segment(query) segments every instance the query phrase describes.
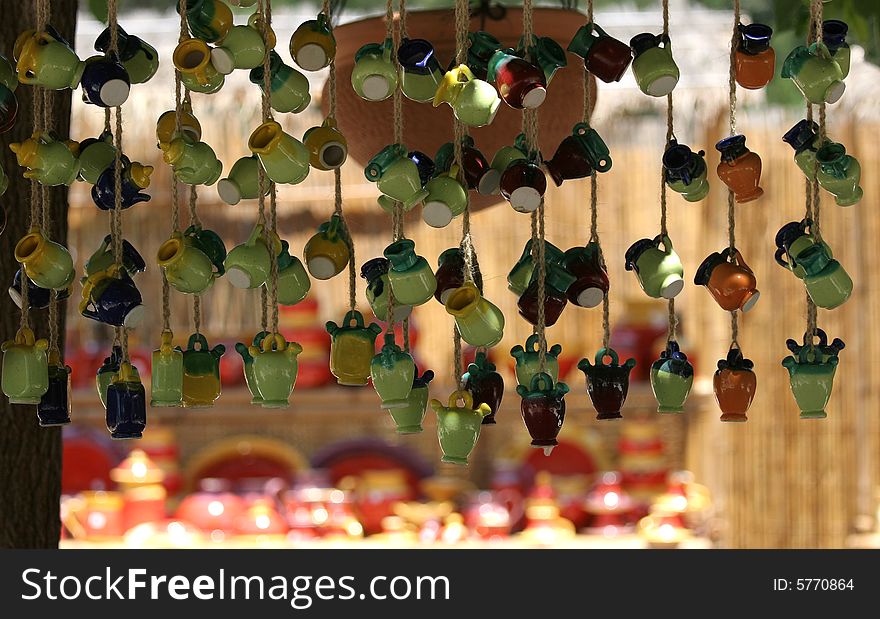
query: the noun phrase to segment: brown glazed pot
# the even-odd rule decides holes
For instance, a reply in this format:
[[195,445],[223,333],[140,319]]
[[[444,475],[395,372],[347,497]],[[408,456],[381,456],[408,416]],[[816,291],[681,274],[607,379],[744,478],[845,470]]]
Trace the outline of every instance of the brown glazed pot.
[[517,385],[517,392],[521,397],[521,415],[532,439],[531,446],[544,449],[545,455],[549,455],[554,447],[558,445],[557,437],[563,425],[565,414],[565,406],[564,395],[570,390],[565,383],[558,382],[554,385],[552,379],[548,374],[540,372],[533,376],[529,389],[522,385]]
[[734,192],[735,202],[742,203],[751,201],[763,196],[763,190],[759,185],[762,168],[762,163],[760,157],[745,146],[745,136],[737,135],[720,140],[715,146],[721,153],[721,161],[716,168],[719,178]]
[[726,359],[719,360],[717,369],[713,378],[713,388],[715,397],[721,411],[721,421],[730,422],[747,422],[747,412],[753,400],[756,391],[757,383],[756,376],[752,369],[753,365],[752,361],[743,357],[741,351],[737,348],[731,348]]
[[[342,25],[333,29],[337,44],[336,62],[339,87],[337,117],[339,130],[346,135],[358,135],[349,145],[349,155],[363,165],[393,139],[393,101],[370,102],[363,100],[349,87],[355,52],[365,43],[384,40],[386,31],[383,17],[374,17]],[[578,56],[566,51],[568,66],[558,71],[549,87],[539,115],[540,150],[550,154],[564,137],[570,135],[572,126],[583,120],[581,106],[571,104],[583,100],[583,63]],[[402,105],[405,130],[404,139],[408,149],[432,153],[449,140],[453,116],[448,106],[436,108],[404,98]],[[453,58],[455,43],[453,11],[451,5],[446,9],[408,12],[407,28],[410,39],[423,38],[431,41],[442,67]],[[485,127],[471,129],[477,148],[487,156],[496,152],[521,131],[522,111],[501,105],[493,122]],[[533,12],[534,31],[537,35],[551,37],[564,47],[584,21],[584,15],[576,10],[540,7]],[[481,27],[481,16],[475,13],[469,24],[469,31],[487,30],[497,37],[503,47],[516,47],[522,34],[522,8],[508,6],[500,19],[487,18]],[[497,204],[503,200],[502,196],[470,194],[470,208],[476,210]],[[322,98],[322,112],[326,116],[329,109],[329,85],[325,83]],[[596,99],[594,87],[593,106]]]
[[475,407],[483,403],[489,406],[491,412],[483,418],[482,425],[491,425],[496,423],[495,417],[499,409],[504,393],[504,384],[503,377],[496,370],[495,365],[489,362],[485,352],[476,353],[475,361],[468,366],[468,370],[462,377],[464,389],[471,393]]
[[745,313],[754,307],[760,296],[755,275],[748,265],[744,261],[739,251],[735,249],[731,259],[730,249],[726,248],[723,252],[715,252],[706,258],[698,269],[694,279],[695,284],[705,286],[721,308],[727,311],[741,310]]

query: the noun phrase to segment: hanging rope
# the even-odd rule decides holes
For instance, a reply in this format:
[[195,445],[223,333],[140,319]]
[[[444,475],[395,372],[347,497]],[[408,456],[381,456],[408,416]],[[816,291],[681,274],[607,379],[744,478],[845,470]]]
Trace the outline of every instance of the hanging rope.
[[[739,34],[738,28],[741,14],[740,0],[734,0],[734,15],[729,57],[729,132],[730,136],[736,135],[736,110],[737,106],[735,65]],[[728,207],[727,211],[728,227],[728,245],[731,260],[734,256],[736,239],[735,230],[736,226],[735,211],[735,198],[733,190],[728,187]],[[739,330],[737,310],[730,311],[731,341],[731,347],[739,348],[738,336]]]
[[[815,168],[811,179],[807,179],[805,185],[805,217],[812,221],[811,232],[818,240],[822,240],[821,231],[821,196]],[[811,0],[810,9],[810,22],[808,28],[807,39],[808,45],[821,39],[823,19],[823,4],[821,0]],[[810,296],[806,293],[806,312],[807,332],[811,337],[817,333],[818,314],[817,307]],[[819,104],[819,127],[820,143],[824,143],[826,136],[826,113],[825,104]],[[807,100],[806,108],[807,120],[813,121],[813,105]]]
[[[269,248],[273,247],[273,241],[270,237],[265,212],[267,185],[270,193],[270,204],[275,198],[274,184],[267,177],[262,165],[258,165],[258,223],[264,227],[264,238]],[[265,123],[272,119],[271,106],[271,76],[268,49],[263,61],[263,82],[261,90],[261,122]],[[261,331],[267,331],[269,324],[269,314],[268,310],[269,302],[270,285],[260,287],[261,319]],[[269,40],[268,34],[269,30],[266,13],[267,9],[266,0],[259,0],[258,9],[262,16],[259,24],[262,38],[265,43]],[[277,271],[277,257],[272,261]]]
[[[349,310],[353,312],[356,308],[356,265],[354,241],[353,237],[349,234],[349,244],[350,256],[348,267]],[[335,59],[332,59],[329,68],[328,86],[329,94],[329,117],[335,121],[337,109],[337,79]],[[341,167],[335,167],[334,172],[334,212],[347,229],[343,208],[341,173]],[[326,16],[332,33],[332,9],[330,0],[323,0],[322,11]]]
[[[598,225],[598,190],[597,173],[594,169],[590,176],[590,192],[589,196],[590,204],[589,243],[595,243],[598,249],[600,263],[603,269],[606,267],[599,236]],[[595,95],[594,91],[595,83],[586,70],[582,72],[582,84],[584,97],[583,102],[583,122],[590,127],[590,117]],[[602,348],[608,348],[610,341],[610,308],[609,293],[604,293],[602,305]],[[594,0],[587,0],[587,8],[586,23],[592,23],[594,18]]]
[[[664,236],[668,235],[667,220],[667,190],[663,168],[661,163],[660,194],[660,204],[661,208],[660,221],[660,233]],[[674,298],[668,300],[668,311],[667,320],[668,324],[667,335],[667,341],[676,340],[677,322]],[[667,96],[667,109],[666,122],[667,126],[666,139],[667,144],[674,138],[673,105],[673,96],[671,91]],[[663,35],[668,41],[669,33],[669,0],[663,0],[662,7]]]

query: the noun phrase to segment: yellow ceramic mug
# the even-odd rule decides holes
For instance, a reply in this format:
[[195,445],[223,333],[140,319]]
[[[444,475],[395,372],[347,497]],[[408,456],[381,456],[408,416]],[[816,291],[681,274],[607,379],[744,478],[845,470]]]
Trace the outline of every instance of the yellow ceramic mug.
[[223,75],[217,71],[212,62],[211,50],[205,42],[199,39],[185,39],[178,44],[173,53],[173,64],[181,75],[181,79],[187,88],[194,91],[209,94],[217,92],[223,86],[225,79]]
[[46,238],[40,230],[35,228],[19,240],[15,247],[14,254],[17,261],[22,264],[26,275],[39,287],[48,289],[63,290],[67,288],[73,280],[75,276],[72,257],[65,247]]
[[304,258],[310,274],[317,279],[329,279],[342,272],[347,265],[351,257],[351,253],[341,221],[338,215],[333,215],[329,221],[321,225],[318,231],[307,243],[304,249]]
[[313,127],[306,131],[303,137],[303,142],[310,154],[310,163],[313,168],[328,171],[341,167],[346,160],[348,151],[346,139],[337,128],[335,119],[329,117],[318,127]]

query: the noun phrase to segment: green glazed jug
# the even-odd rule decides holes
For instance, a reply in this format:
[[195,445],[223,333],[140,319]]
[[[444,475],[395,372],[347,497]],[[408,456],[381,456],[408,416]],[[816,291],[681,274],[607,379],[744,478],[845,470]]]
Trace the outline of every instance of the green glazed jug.
[[479,437],[483,418],[492,411],[486,403],[482,403],[475,410],[471,394],[466,391],[455,391],[450,395],[447,406],[443,406],[439,400],[431,400],[430,404],[438,419],[438,438],[443,455],[440,461],[467,466],[469,457]]
[[501,100],[495,87],[487,82],[476,78],[466,64],[462,64],[447,71],[438,87],[433,100],[433,106],[438,107],[444,102],[450,105],[453,109],[455,117],[462,123],[471,127],[481,127],[491,124],[499,108]]
[[253,379],[262,399],[261,404],[262,408],[286,408],[289,404],[289,397],[295,386],[298,369],[297,356],[304,350],[297,342],[287,342],[283,336],[277,333],[267,335],[258,345],[249,346],[249,352],[253,359]]
[[[366,296],[375,317],[381,321],[387,321],[390,297],[389,268],[390,262],[385,257],[379,257],[366,261],[361,268],[361,277],[367,281]],[[395,300],[392,312],[395,322],[401,322],[411,314],[412,306],[401,304]]]
[[393,420],[398,434],[411,434],[423,432],[422,423],[426,414],[429,392],[428,385],[434,377],[433,371],[427,370],[419,377],[417,368],[412,387],[405,407],[387,409]]
[[409,158],[406,147],[401,144],[392,144],[385,147],[371,159],[365,169],[366,180],[377,183],[377,187],[383,195],[378,198],[379,205],[388,212],[393,212],[394,202],[400,202],[404,211],[408,211],[420,203],[428,196],[428,191],[423,187],[417,164]]
[[163,160],[171,166],[178,180],[184,184],[212,186],[220,177],[222,173],[222,164],[216,156],[215,152],[206,142],[196,141],[189,135],[181,133],[172,140],[163,151]]
[[81,61],[67,41],[61,39],[51,27],[46,28],[52,32],[28,30],[21,33],[15,42],[13,56],[16,60],[16,72],[21,83],[53,90],[58,90],[78,87],[86,64]]
[[673,58],[670,40],[666,34],[656,35],[649,33],[641,33],[632,38],[630,42],[634,57],[632,64],[632,70],[640,89],[645,94],[656,97],[662,97],[671,93],[677,84],[680,76],[679,70]]
[[539,358],[539,337],[536,333],[527,338],[525,346],[517,345],[512,348],[510,354],[516,360],[515,371],[518,384],[528,388],[534,375],[542,371],[549,375],[554,385],[558,380],[559,369],[558,358],[562,351],[561,345],[555,344],[546,351],[544,369],[540,369]]
[[157,264],[164,272],[169,285],[181,293],[198,295],[210,288],[216,278],[223,274],[223,264],[218,265],[213,262],[211,257],[206,253],[193,235],[174,232],[171,237],[162,244],[157,252]]
[[66,290],[75,277],[72,258],[68,250],[62,245],[50,240],[38,228],[34,228],[19,240],[15,247],[14,254],[16,260],[21,263],[25,273],[32,282],[41,288],[60,290]]
[[303,251],[305,262],[310,275],[314,278],[324,280],[329,279],[341,273],[346,267],[351,257],[351,249],[349,233],[342,218],[337,214],[333,214],[329,221],[320,224],[317,231],[306,244]]
[[818,150],[815,155],[818,166],[816,177],[820,185],[827,191],[835,196],[836,203],[840,206],[850,206],[860,201],[863,195],[863,189],[859,186],[861,172],[861,168],[857,159],[846,153],[845,147],[841,144],[833,142],[826,142]]
[[810,103],[817,104],[827,103],[832,104],[837,102],[845,91],[844,74],[837,62],[832,57],[826,45],[819,40],[808,47],[801,45],[793,49],[784,61],[781,73],[782,78],[790,78]]
[[76,179],[80,171],[80,164],[78,159],[79,145],[76,141],[60,141],[51,134],[46,132],[35,132],[32,136],[23,142],[10,144],[9,148],[15,153],[18,165],[28,169],[22,174],[27,179],[36,181],[45,186],[71,185]]
[[[667,235],[659,235],[653,239],[642,239],[633,244],[626,252],[625,270],[634,271],[643,290],[649,297],[671,299],[681,292],[684,286],[683,274],[684,270],[680,258],[674,250],[671,240]],[[660,249],[661,243],[665,249]]]
[[450,224],[453,219],[465,211],[468,204],[468,197],[466,188],[457,180],[458,166],[453,166],[450,171],[436,176],[426,183],[425,188],[428,192],[422,210],[422,218],[425,223],[434,228],[443,228]]
[[[232,27],[233,17],[231,9],[221,0],[187,0],[186,7],[187,24],[192,35],[209,43],[221,41],[227,36]],[[179,3],[177,7],[178,14],[183,5]]]
[[[535,269],[535,263],[533,259],[533,244],[531,238],[525,244],[520,258],[508,274],[507,279],[509,290],[519,297],[525,292],[532,280]],[[565,253],[560,249],[548,241],[544,241],[545,255],[545,262],[548,264],[555,264],[559,265],[563,264]]]
[[213,406],[214,401],[221,395],[221,383],[219,369],[220,359],[225,352],[225,345],[219,344],[210,350],[206,337],[199,333],[195,333],[190,336],[187,349],[183,351],[183,406],[190,408],[201,408]]
[[173,334],[171,330],[163,330],[161,337],[161,346],[152,352],[151,375],[151,407],[173,407],[180,406],[183,395],[183,354],[181,350],[173,347]]
[[684,353],[680,351],[678,343],[674,340],[668,340],[665,350],[661,352],[660,358],[653,363],[650,370],[650,379],[653,392],[658,404],[658,413],[682,413],[684,404],[690,392],[694,378],[694,370]]
[[[116,375],[119,371],[123,358],[121,347],[117,346],[113,346],[111,354],[105,358],[102,364],[97,371],[95,379],[96,387],[102,405],[106,410],[107,404],[107,390]],[[131,365],[131,371],[136,380],[140,381],[139,373],[135,365]]]
[[173,64],[179,74],[183,85],[189,90],[205,94],[214,94],[222,88],[225,82],[225,77],[214,65],[210,47],[204,40],[192,38],[180,41],[174,50],[172,57]]
[[386,409],[406,407],[415,375],[415,368],[412,356],[396,345],[393,331],[384,335],[384,344],[380,352],[373,357],[370,366],[370,372],[374,388],[382,400],[381,407]]
[[[220,44],[211,51],[212,61],[214,65],[220,73],[229,74],[236,69],[251,70],[263,64],[266,53],[267,47],[260,32],[257,27],[255,20],[247,25],[241,25],[233,26]],[[274,34],[270,37],[274,40]],[[255,13],[253,17],[258,17]]]
[[371,362],[374,355],[376,338],[382,329],[376,322],[365,327],[363,315],[356,310],[352,310],[345,314],[342,327],[331,321],[326,322],[326,329],[331,337],[330,364],[331,373],[336,377],[339,385],[360,386],[368,383],[371,373]]
[[361,98],[368,101],[383,101],[392,95],[398,86],[399,77],[397,69],[391,58],[393,43],[391,39],[387,39],[382,43],[369,43],[359,48],[355,55],[355,62],[351,75],[351,84],[356,94]]
[[111,133],[105,131],[97,138],[89,138],[81,142],[79,148],[79,179],[93,185],[97,182],[100,175],[115,162],[115,148],[113,144],[113,137]]
[[388,245],[384,251],[384,255],[389,261],[391,266],[388,276],[391,289],[395,302],[404,305],[417,306],[425,303],[433,297],[437,284],[435,276],[426,259],[414,253],[415,243],[409,239],[401,239]]
[[[253,371],[253,364],[254,358],[250,353],[248,345],[239,342],[234,345],[236,350],[242,358],[243,364],[243,372],[245,377],[245,381],[251,395],[251,405],[257,405],[262,404],[262,399]],[[266,331],[261,331],[256,334],[252,341],[252,346],[259,347],[264,339],[270,334]]]
[[[218,193],[223,201],[230,205],[236,205],[243,199],[255,199],[259,197],[259,185],[258,176],[260,164],[258,158],[254,155],[239,158],[230,170],[228,176],[220,180],[217,185]],[[268,183],[264,183],[264,195],[268,195],[270,188]]]
[[825,409],[832,393],[834,377],[839,360],[836,354],[823,359],[823,353],[816,347],[811,345],[802,347],[796,356],[789,355],[783,359],[782,364],[789,372],[790,386],[800,411],[800,419],[823,419],[827,417]]
[[466,281],[463,285],[450,293],[445,304],[446,311],[455,318],[455,322],[462,339],[470,345],[478,347],[491,347],[495,345],[502,339],[505,320],[501,310],[482,296],[478,288],[470,281]]
[[[270,62],[270,76],[271,106],[273,110],[283,113],[299,113],[305,110],[311,101],[308,78],[294,68],[285,64],[275,50],[269,52]],[[260,87],[264,82],[264,73],[262,65],[250,70],[249,80]]]
[[49,389],[49,373],[47,351],[49,342],[45,339],[36,340],[32,330],[26,327],[20,327],[13,339],[5,341],[2,345],[3,360],[2,369],[2,390],[12,404],[39,404],[42,397]]
[[278,302],[283,305],[290,306],[295,305],[304,299],[310,290],[310,280],[303,264],[299,259],[289,253],[289,242],[281,241],[281,251],[278,256],[278,272],[277,295]]
[[[227,279],[235,288],[251,289],[260,287],[269,279],[271,268],[271,257],[270,250],[267,244],[265,226],[257,223],[246,241],[230,250],[226,257],[224,264]],[[276,254],[281,251],[281,242],[274,233],[269,233],[270,241]]]
[[249,138],[248,146],[252,153],[257,155],[268,177],[275,183],[295,185],[302,182],[309,174],[309,152],[303,143],[285,132],[277,121],[270,120],[257,127]]

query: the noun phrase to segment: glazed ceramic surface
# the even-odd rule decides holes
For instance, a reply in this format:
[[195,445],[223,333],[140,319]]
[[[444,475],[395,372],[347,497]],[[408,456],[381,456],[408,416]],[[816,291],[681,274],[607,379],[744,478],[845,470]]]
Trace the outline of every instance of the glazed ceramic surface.
[[489,406],[484,403],[475,408],[470,393],[466,391],[457,391],[450,395],[447,406],[443,406],[439,400],[431,400],[430,404],[438,418],[438,438],[443,453],[442,462],[462,465],[467,465],[469,456],[474,447],[479,436],[483,418],[490,413]]
[[[582,359],[578,364],[578,368],[586,374],[587,389],[593,405],[597,412],[597,419],[601,420],[622,418],[621,410],[628,393],[630,372],[635,365],[635,359],[629,359],[624,363],[620,365],[617,352],[610,348],[602,348],[596,353],[595,364],[591,364],[588,359]],[[605,363],[605,357],[610,358],[610,363]]]

